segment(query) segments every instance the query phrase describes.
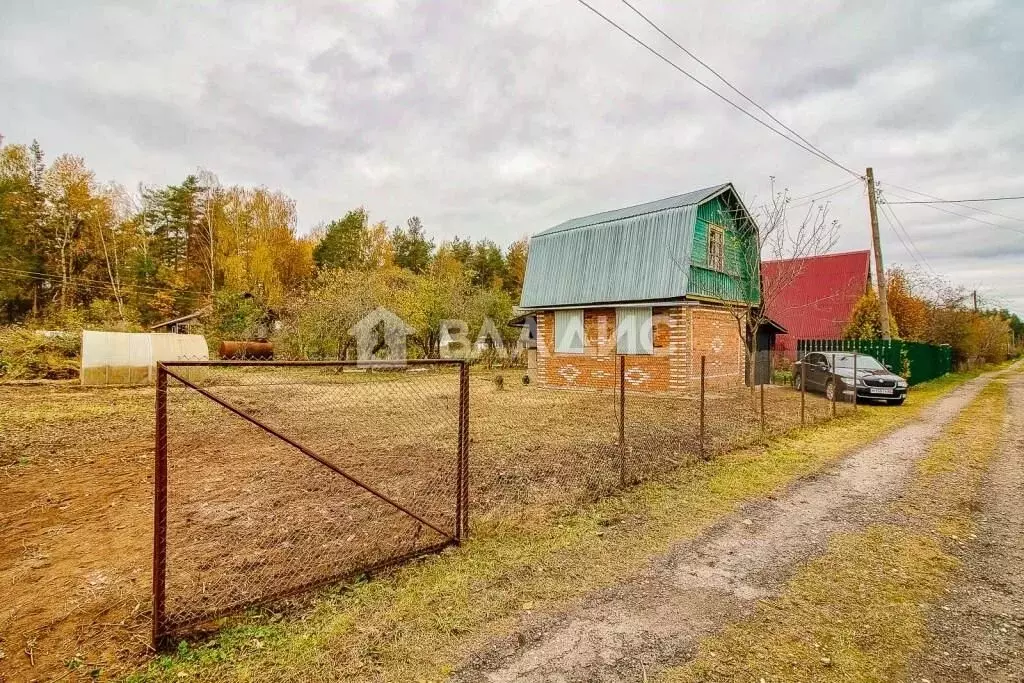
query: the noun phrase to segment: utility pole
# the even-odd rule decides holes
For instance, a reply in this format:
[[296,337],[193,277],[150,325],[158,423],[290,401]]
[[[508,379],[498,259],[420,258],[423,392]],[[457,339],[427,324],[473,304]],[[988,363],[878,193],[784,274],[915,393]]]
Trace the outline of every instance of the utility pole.
[[883,263],[876,204],[876,195],[873,168],[869,167],[865,170],[868,188],[870,218],[877,279],[880,304],[880,310],[882,337],[885,341],[891,339],[887,298],[887,288]]
[[973,305],[973,309],[976,314],[978,310],[977,295],[977,291],[973,289],[972,293]]

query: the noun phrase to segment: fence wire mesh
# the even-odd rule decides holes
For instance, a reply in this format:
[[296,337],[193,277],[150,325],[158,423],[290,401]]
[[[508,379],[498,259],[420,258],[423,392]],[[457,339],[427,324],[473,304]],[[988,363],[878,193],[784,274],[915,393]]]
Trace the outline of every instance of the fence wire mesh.
[[681,388],[670,392],[647,392],[627,385],[623,395],[621,373],[629,368],[629,359],[616,358],[617,369],[609,368],[608,387],[568,389],[521,385],[514,374],[506,373],[500,385],[492,376],[475,375],[471,382],[472,442],[470,503],[475,514],[500,515],[537,503],[570,503],[595,499],[622,486],[643,481],[738,447],[753,445],[798,427],[823,422],[853,411],[852,398],[837,392],[835,406],[822,389],[799,390],[792,364],[773,354],[762,358],[769,368],[764,385],[737,386],[735,379],[708,378],[702,390],[699,374]]
[[[219,615],[445,546],[465,533],[467,509],[487,519],[506,519],[536,505],[563,505],[594,500],[630,484],[650,480],[735,448],[756,444],[797,427],[826,421],[855,409],[850,396],[803,384],[798,367],[777,356],[759,357],[758,383],[752,387],[697,373],[682,388],[667,392],[642,391],[623,381],[631,360],[617,356],[601,388],[555,389],[519,382],[522,369],[474,370],[457,362],[364,370],[343,363],[303,365],[251,362],[230,365],[198,364],[169,368],[184,381],[168,375],[165,437],[167,473],[164,604],[154,633],[174,634]],[[309,455],[316,454],[357,481],[352,481]]]
[[379,368],[369,371],[339,364],[302,366],[251,363],[235,365],[193,365],[168,367],[166,401],[166,509],[163,602],[153,634],[158,638],[244,606],[287,595],[364,570],[443,547],[458,537],[465,491],[459,490],[464,457],[460,448],[460,368],[457,364],[419,365],[400,370]]

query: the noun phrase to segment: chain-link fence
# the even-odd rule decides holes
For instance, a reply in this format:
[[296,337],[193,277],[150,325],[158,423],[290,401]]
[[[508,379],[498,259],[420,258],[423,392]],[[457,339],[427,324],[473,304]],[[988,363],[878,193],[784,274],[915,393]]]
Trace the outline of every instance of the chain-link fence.
[[342,362],[215,362],[161,364],[157,387],[156,507],[154,557],[154,636],[156,640],[248,605],[274,599],[441,548],[460,539],[468,520],[466,500],[468,375],[464,364],[456,361],[416,362],[400,368],[383,364],[369,369]]
[[567,503],[594,499],[621,486],[632,484],[741,446],[753,445],[803,425],[816,424],[854,411],[852,399],[839,378],[840,391],[828,393],[826,386],[802,385],[797,379],[798,367],[773,354],[763,357],[771,381],[750,387],[724,383],[699,372],[684,387],[668,392],[652,392],[632,387],[626,378],[631,365],[630,357],[616,357],[606,372],[606,386],[571,389],[503,384],[500,389],[482,377],[474,376],[471,386],[472,417],[469,424],[472,436],[470,504],[475,513],[499,517],[533,503]]
[[418,361],[399,368],[383,364],[369,369],[345,362],[242,362],[170,363],[161,368],[157,391],[156,531],[154,561],[154,636],[161,638],[254,603],[267,601],[455,543],[468,531],[469,510],[484,520],[507,520],[532,506],[584,502],[740,446],[753,445],[792,428],[824,421],[855,408],[837,376],[838,392],[806,381],[802,369],[766,355],[759,377],[771,380],[754,386],[723,385],[719,379],[700,371],[681,389],[658,393],[641,390],[628,382],[631,357],[612,358],[599,386],[575,390],[547,388],[515,381],[515,371],[476,369],[458,361]]

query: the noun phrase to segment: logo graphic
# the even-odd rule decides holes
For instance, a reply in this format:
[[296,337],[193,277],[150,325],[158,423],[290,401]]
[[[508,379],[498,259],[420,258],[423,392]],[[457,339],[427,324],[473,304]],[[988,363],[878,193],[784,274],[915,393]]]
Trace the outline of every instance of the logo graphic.
[[398,316],[386,308],[378,307],[365,316],[347,331],[355,338],[357,350],[357,366],[364,363],[373,364],[385,361],[390,364],[405,365],[407,354],[406,337],[415,331]]

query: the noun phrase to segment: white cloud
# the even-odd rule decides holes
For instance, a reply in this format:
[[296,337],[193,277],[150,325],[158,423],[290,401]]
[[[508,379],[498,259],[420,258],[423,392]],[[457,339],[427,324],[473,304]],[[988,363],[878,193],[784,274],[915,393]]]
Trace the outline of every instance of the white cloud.
[[[8,3],[0,29],[0,131],[12,142],[38,138],[51,156],[68,151],[83,155],[101,178],[133,184],[176,182],[200,165],[218,173],[224,183],[266,184],[295,197],[304,229],[359,205],[394,224],[416,213],[436,236],[470,235],[507,242],[578,214],[627,205],[731,179],[749,199],[768,196],[770,175],[799,195],[844,182],[849,177],[771,134],[701,90],[571,0],[503,0],[497,3],[369,2],[323,0],[177,3]],[[872,164],[884,189],[895,184],[949,197],[1020,193],[1024,185],[1024,95],[1019,68],[1024,62],[1024,4],[1013,0],[879,2],[750,0],[686,3],[634,0],[652,19],[807,137],[857,172]],[[963,284],[987,288],[1024,312],[1024,287],[1014,269],[1022,253],[1022,237],[920,206],[895,206],[895,212],[931,265]],[[853,187],[830,201],[843,226],[840,249],[868,247],[866,199]],[[712,78],[615,0],[591,1],[701,77]],[[915,265],[908,251],[883,221],[887,263]],[[1004,204],[992,209],[1024,218],[1024,204]],[[1024,223],[982,215],[983,219],[1024,229]]]

